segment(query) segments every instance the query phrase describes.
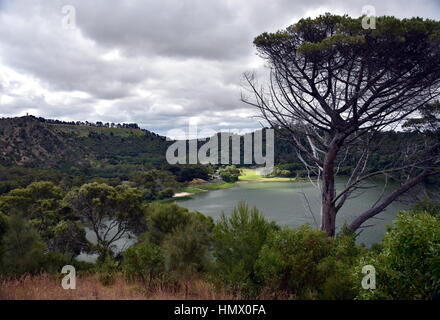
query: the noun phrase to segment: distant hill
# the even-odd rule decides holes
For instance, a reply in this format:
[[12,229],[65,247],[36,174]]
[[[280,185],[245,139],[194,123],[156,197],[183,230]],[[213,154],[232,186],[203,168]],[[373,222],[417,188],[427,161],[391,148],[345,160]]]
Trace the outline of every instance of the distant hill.
[[[0,166],[15,166],[37,168],[61,169],[63,171],[72,171],[67,169],[82,170],[84,175],[92,176],[109,177],[119,176],[123,179],[134,172],[150,168],[160,168],[168,166],[165,157],[166,151],[171,142],[164,137],[144,129],[140,129],[136,123],[120,124],[111,123],[69,122],[26,116],[22,117],[0,119]],[[405,142],[409,139],[417,139],[418,135],[413,133],[388,131],[378,134],[369,165],[372,167],[383,166],[392,162],[392,155],[405,147]],[[302,164],[291,141],[283,139],[281,131],[276,130],[275,137],[275,164],[295,163],[302,167]],[[352,154],[344,160],[344,166],[351,167],[355,165],[355,155]],[[243,153],[243,139],[241,139],[241,152]],[[206,142],[199,140],[199,147]]]
[[146,130],[141,130],[134,124],[121,125],[117,124],[87,123],[64,122],[56,120],[51,120],[30,116],[0,119],[0,165],[13,165],[42,168],[60,168],[68,166],[99,166],[123,164],[133,164],[142,165],[150,163],[155,164],[165,162],[165,151],[169,143],[166,138]]

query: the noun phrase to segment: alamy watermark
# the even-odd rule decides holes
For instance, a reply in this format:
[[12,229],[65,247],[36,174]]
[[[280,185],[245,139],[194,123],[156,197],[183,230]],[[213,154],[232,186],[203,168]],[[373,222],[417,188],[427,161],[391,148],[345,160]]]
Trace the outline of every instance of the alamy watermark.
[[361,12],[363,16],[362,21],[362,28],[365,29],[376,29],[376,10],[374,6],[370,5],[366,5],[362,7],[362,11]]
[[367,290],[371,289],[372,290],[376,289],[376,270],[374,266],[372,265],[365,265],[362,269],[362,273],[366,275],[362,278],[361,284],[363,289]]
[[[190,120],[187,133],[180,129],[168,131],[167,137],[176,137],[175,142],[167,148],[166,157],[169,164],[221,164],[225,165],[232,164],[248,164],[265,165],[260,170],[260,174],[265,175],[271,174],[274,169],[274,129],[269,129],[259,130],[252,133],[246,133],[242,135],[223,132],[218,133],[213,130],[205,129],[199,132],[198,127],[196,122]],[[207,141],[202,145],[198,143],[203,141]],[[243,139],[243,144],[241,143],[241,139]],[[240,149],[242,144],[243,150]]]
[[62,288],[66,290],[75,290],[76,288],[76,270],[74,266],[70,265],[65,265],[62,269],[61,273],[66,274],[67,272],[67,275],[63,277],[61,284]]
[[61,21],[63,29],[70,30],[75,30],[76,28],[76,10],[74,6],[70,5],[64,5],[61,10],[61,12],[63,16]]

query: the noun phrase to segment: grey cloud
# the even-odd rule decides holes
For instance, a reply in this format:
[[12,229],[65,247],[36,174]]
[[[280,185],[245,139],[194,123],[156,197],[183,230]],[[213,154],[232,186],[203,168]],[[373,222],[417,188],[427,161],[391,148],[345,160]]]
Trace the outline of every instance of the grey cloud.
[[[264,31],[275,31],[295,22],[304,15],[322,13],[326,11],[360,16],[363,5],[375,5],[377,15],[395,15],[401,17],[419,16],[440,19],[440,6],[437,0],[425,0],[403,4],[398,0],[355,0],[350,2],[342,0],[214,0],[155,0],[137,1],[121,0],[67,1],[76,8],[77,31],[61,29],[62,14],[61,9],[67,2],[60,0],[0,0],[0,65],[38,82],[40,87],[33,89],[23,80],[10,79],[8,84],[0,80],[0,99],[2,94],[14,98],[0,104],[0,115],[18,115],[27,110],[34,110],[39,115],[61,119],[122,122],[138,122],[142,127],[164,133],[171,128],[179,127],[186,128],[188,118],[197,117],[203,121],[203,126],[214,128],[256,128],[261,125],[253,118],[255,111],[240,102],[242,72],[257,68],[259,74],[264,74],[261,64],[254,64],[256,58],[252,42],[254,37]],[[115,52],[120,55],[108,60]],[[37,92],[44,89],[48,96]],[[78,92],[86,94],[77,97]]]

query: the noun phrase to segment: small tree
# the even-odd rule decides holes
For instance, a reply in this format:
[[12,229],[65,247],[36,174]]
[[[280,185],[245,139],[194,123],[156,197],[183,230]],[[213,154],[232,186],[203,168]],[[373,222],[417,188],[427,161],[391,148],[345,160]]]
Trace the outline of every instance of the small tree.
[[89,226],[96,236],[99,251],[105,253],[112,249],[112,244],[126,236],[130,236],[130,232],[139,224],[143,216],[142,199],[142,195],[137,189],[126,187],[120,187],[114,188],[105,184],[91,183],[73,190],[67,194],[65,200],[72,208],[77,215]]
[[19,215],[15,214],[9,218],[8,228],[6,233],[3,237],[4,254],[2,261],[2,266],[6,273],[9,274],[19,275],[25,273],[36,273],[42,268],[44,261],[44,252],[47,247],[41,239],[38,233],[30,224],[26,219]]
[[252,294],[254,293],[257,280],[255,274],[254,266],[261,249],[270,233],[278,228],[275,223],[268,222],[255,207],[250,209],[245,202],[241,202],[233,210],[230,216],[222,215],[214,230],[214,250],[215,264],[214,273],[216,278],[236,292],[241,292],[245,294]]
[[185,286],[185,294],[188,295],[188,283],[194,280],[209,269],[211,262],[211,256],[209,252],[211,245],[212,237],[211,233],[213,226],[212,220],[203,218],[193,214],[187,224],[176,229],[165,237],[162,245],[165,261],[165,266],[166,270],[174,280],[183,281]]
[[33,182],[25,188],[14,189],[6,194],[0,196],[0,208],[8,215],[20,214],[26,219],[39,234],[44,242],[46,243],[49,251],[54,252],[69,253],[73,255],[77,255],[83,250],[87,249],[88,243],[85,237],[85,232],[84,228],[77,220],[71,209],[64,204],[63,199],[65,195],[61,188],[50,182]]
[[126,250],[123,254],[124,260],[123,265],[123,269],[128,279],[134,280],[140,279],[147,288],[151,288],[153,282],[161,277],[165,273],[164,258],[162,253],[160,247],[148,241],[143,241]]

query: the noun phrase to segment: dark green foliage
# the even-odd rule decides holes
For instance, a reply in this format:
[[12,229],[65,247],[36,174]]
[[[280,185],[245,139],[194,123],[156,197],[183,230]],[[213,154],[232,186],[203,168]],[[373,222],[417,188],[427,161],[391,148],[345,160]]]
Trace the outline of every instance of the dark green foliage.
[[238,177],[239,177],[241,173],[239,169],[232,165],[219,170],[219,172],[221,179],[228,183],[232,183],[238,181]]
[[173,197],[174,193],[174,190],[172,188],[168,187],[169,188],[166,188],[159,193],[158,198],[159,199],[164,199]]
[[163,241],[166,235],[170,234],[176,230],[176,229],[184,227],[188,223],[190,219],[190,215],[188,210],[179,206],[174,203],[166,204],[158,203],[150,203],[147,208],[147,225],[149,230],[148,234],[151,240],[155,244],[160,245]]
[[373,252],[361,260],[357,268],[358,284],[363,276],[360,271],[364,265],[373,265],[376,270],[376,290],[360,290],[359,298],[364,299],[431,299],[440,294],[440,222],[439,218],[423,212],[400,212],[394,224],[386,234],[383,241],[383,248],[379,253]]
[[0,196],[0,207],[7,215],[20,214],[26,219],[39,234],[47,246],[49,251],[74,254],[78,254],[83,250],[87,250],[87,244],[84,227],[79,223],[73,213],[63,202],[64,192],[57,186],[50,182],[33,182],[25,188],[15,189],[6,194]]
[[131,231],[136,229],[137,227],[142,228],[142,219],[144,213],[142,203],[142,195],[140,191],[134,188],[122,185],[115,188],[104,184],[90,183],[74,189],[67,194],[65,200],[70,206],[78,217],[88,225],[95,234],[97,239],[98,250],[102,253],[112,248],[113,243],[125,236]]
[[165,271],[164,258],[160,247],[148,241],[142,241],[127,250],[123,253],[124,262],[123,260],[123,270],[128,279],[133,281],[138,280],[142,281],[144,285],[151,287],[153,283],[161,278]]
[[217,224],[214,231],[214,236],[215,278],[223,283],[234,292],[241,292],[245,294],[250,294],[255,293],[257,282],[254,266],[262,247],[270,233],[278,228],[275,223],[268,222],[260,213],[256,208],[249,208],[246,203],[241,202],[232,212],[229,217],[223,214]]
[[14,213],[9,219],[7,232],[4,235],[2,240],[4,249],[4,252],[1,263],[1,268],[5,274],[14,275],[20,275],[24,273],[37,273],[42,269],[45,262],[44,252],[47,248],[37,232],[24,217]]
[[434,202],[427,197],[426,196],[423,200],[415,204],[411,209],[414,212],[425,212],[434,216],[440,217],[440,204]]
[[176,176],[177,181],[182,182],[188,182],[194,179],[201,179],[208,180],[213,172],[212,166],[208,165],[167,165],[163,169],[168,171],[172,173],[172,174]]
[[304,171],[304,165],[301,163],[284,163],[280,164],[275,167],[273,175],[275,176],[284,177],[296,177],[298,176],[297,172]]
[[208,251],[211,245],[211,234],[213,227],[212,221],[205,219],[200,219],[195,216],[191,218],[189,223],[177,229],[172,233],[166,236],[163,242],[162,246],[164,254],[166,270],[170,273],[173,278],[179,280],[189,280],[198,276],[199,273],[207,272],[211,264],[211,257]]
[[3,243],[3,237],[6,232],[7,232],[8,224],[7,217],[3,214],[0,211],[0,267],[1,265],[2,257],[5,249]]
[[138,173],[133,176],[132,179],[136,187],[143,190],[144,195],[144,199],[149,201],[151,200],[162,199],[170,197],[174,194],[174,189],[178,187],[179,185],[176,180],[176,177],[167,171],[158,170],[154,169],[149,171]]
[[267,242],[262,249],[256,265],[256,271],[267,291],[277,297],[287,297],[303,299],[351,299],[355,297],[357,292],[354,288],[353,280],[349,268],[361,252],[355,245],[353,236],[345,235],[335,239],[327,236],[324,232],[312,229],[308,224],[297,229],[284,229],[278,232],[272,233]]
[[4,167],[6,166],[0,166],[0,194],[6,193],[14,189],[23,188],[33,182],[42,181],[50,181],[56,184],[62,182],[71,185],[74,178],[70,177],[66,174],[54,169],[48,169],[30,168],[14,166]]
[[[147,220],[148,232],[140,237],[140,242],[124,254],[126,272],[131,276],[141,278],[143,282],[149,283],[160,276],[165,276],[170,280],[179,281],[192,279],[207,271],[211,264],[211,257],[209,251],[211,244],[211,236],[214,225],[212,218],[203,215],[197,212],[191,212],[173,203],[151,203],[147,209]],[[134,268],[139,268],[138,272]]]
[[98,263],[96,267],[97,268],[100,282],[105,286],[108,286],[113,284],[114,282],[116,273],[119,271],[119,266],[118,262],[113,259],[110,255],[106,255],[102,262]]

